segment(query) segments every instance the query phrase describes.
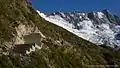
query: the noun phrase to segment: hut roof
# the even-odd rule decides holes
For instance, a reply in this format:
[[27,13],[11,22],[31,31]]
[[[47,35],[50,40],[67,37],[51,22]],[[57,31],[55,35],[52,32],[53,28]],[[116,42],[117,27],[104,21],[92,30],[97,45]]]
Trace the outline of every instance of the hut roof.
[[14,50],[13,48],[13,52],[18,53],[25,54],[27,50],[28,51],[31,49],[29,48],[33,48],[31,47],[36,45],[33,43],[31,44],[19,44],[15,45]]

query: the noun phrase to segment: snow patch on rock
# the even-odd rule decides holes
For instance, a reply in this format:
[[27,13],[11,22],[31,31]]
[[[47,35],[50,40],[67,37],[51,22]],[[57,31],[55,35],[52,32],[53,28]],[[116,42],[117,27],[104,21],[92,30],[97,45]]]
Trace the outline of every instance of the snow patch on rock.
[[120,25],[115,25],[115,24],[110,22],[106,15],[102,12],[93,12],[93,17],[89,18],[87,13],[66,13],[68,14],[62,13],[62,15],[65,14],[63,15],[67,17],[61,17],[58,12],[56,15],[54,12],[54,15],[49,15],[42,13],[37,10],[37,11],[41,17],[45,19],[45,20],[57,25],[63,28],[76,35],[80,37],[89,41],[98,45],[100,45],[104,44],[114,48],[117,46],[119,47],[120,45],[120,41],[119,39],[120,37],[118,37],[120,34]]

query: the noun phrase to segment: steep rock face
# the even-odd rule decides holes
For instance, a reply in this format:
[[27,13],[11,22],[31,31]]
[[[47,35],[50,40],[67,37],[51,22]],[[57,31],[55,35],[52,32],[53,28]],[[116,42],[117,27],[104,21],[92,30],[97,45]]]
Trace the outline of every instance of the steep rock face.
[[86,13],[76,12],[71,12],[67,13],[61,12],[49,13],[43,14],[45,13],[40,13],[38,10],[39,15],[44,18],[44,19],[61,27],[62,27],[67,30],[73,33],[78,36],[83,38],[89,41],[98,45],[100,45],[104,44],[114,48],[117,46],[120,46],[119,33],[120,35],[120,18],[118,16],[114,15],[108,10],[104,10],[100,12],[97,12]]

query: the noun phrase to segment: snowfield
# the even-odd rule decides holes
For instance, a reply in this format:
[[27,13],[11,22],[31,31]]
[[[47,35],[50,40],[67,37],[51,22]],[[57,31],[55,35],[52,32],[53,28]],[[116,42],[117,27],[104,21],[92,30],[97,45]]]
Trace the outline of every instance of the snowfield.
[[41,13],[41,12],[37,10],[37,11],[41,17],[45,19],[45,20],[57,25],[63,28],[76,35],[80,37],[89,41],[98,45],[100,45],[104,44],[109,46],[115,48],[119,46],[120,46],[120,37],[119,39],[120,33],[120,25],[114,24],[116,23],[111,23],[111,22],[107,16],[108,15],[103,12],[96,12],[88,14],[86,13],[78,13],[80,12],[74,13],[67,13],[59,12],[48,14]]

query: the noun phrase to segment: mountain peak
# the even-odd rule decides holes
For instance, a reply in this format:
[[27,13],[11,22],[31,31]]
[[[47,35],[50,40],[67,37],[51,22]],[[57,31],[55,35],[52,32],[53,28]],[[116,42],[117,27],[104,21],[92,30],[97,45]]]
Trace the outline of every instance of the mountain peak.
[[109,9],[105,9],[101,11],[106,12],[110,13],[109,12],[111,11]]
[[107,15],[110,14],[108,15],[113,15],[111,11],[109,9],[105,9],[101,11],[103,12],[103,13]]
[[[0,68],[86,68],[85,64],[92,65],[98,64],[99,65],[103,64],[104,65],[115,64],[120,65],[119,61],[120,57],[119,58],[120,54],[115,51],[113,51],[113,48],[107,48],[99,46],[97,46],[87,40],[93,41],[96,42],[108,43],[108,40],[111,40],[111,35],[113,31],[110,31],[108,26],[108,22],[106,26],[103,21],[101,25],[96,24],[95,25],[96,21],[92,22],[87,16],[87,14],[83,13],[82,14],[82,15],[78,13],[58,13],[57,15],[53,15],[47,16],[43,13],[37,12],[32,7],[30,4],[26,4],[24,0],[0,0]],[[24,52],[29,53],[24,55],[20,52]],[[85,40],[79,37],[84,37],[86,40]],[[16,46],[20,46],[20,48],[16,48]],[[40,13],[41,17],[37,14]],[[103,20],[100,18],[95,18],[98,19]],[[60,28],[63,27],[67,29]],[[36,47],[38,48],[36,50],[35,46]],[[59,15],[63,14],[62,15],[62,16]],[[103,31],[104,33],[101,32]]]
[[119,34],[120,30],[119,29],[120,26],[118,24],[119,18],[114,17],[114,15],[108,10],[106,9],[100,12],[97,12],[93,11],[95,12],[85,13],[64,13],[63,11],[61,15],[61,13],[57,13],[53,15],[55,16],[50,15],[47,17],[43,17],[47,20],[55,24],[64,28],[80,37],[81,37],[98,45],[100,45],[104,44],[110,46],[114,48],[115,45],[120,46],[120,40],[119,40],[115,37],[119,35],[116,34]]

